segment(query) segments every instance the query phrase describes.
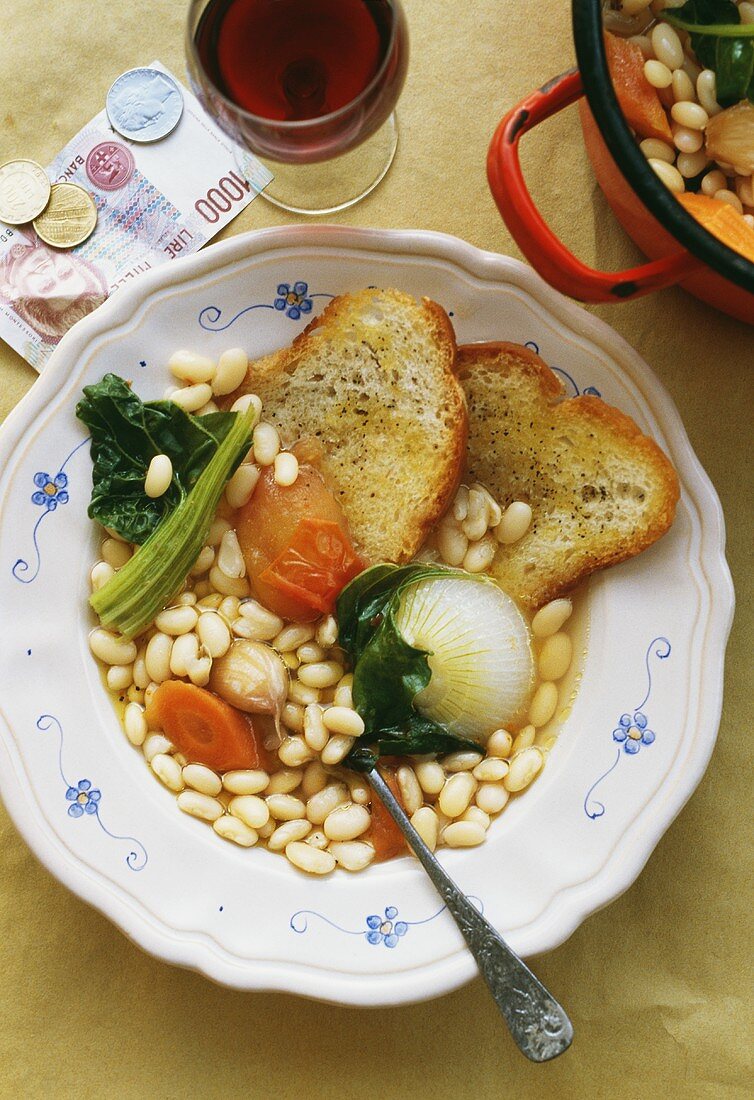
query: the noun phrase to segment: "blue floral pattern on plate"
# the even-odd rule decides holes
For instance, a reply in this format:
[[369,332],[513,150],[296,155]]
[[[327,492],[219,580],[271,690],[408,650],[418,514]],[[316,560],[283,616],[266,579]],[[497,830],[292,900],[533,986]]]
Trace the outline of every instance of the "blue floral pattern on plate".
[[86,816],[95,818],[103,832],[114,840],[128,842],[133,846],[125,858],[126,865],[133,871],[142,871],[148,861],[148,854],[143,844],[133,836],[115,834],[106,827],[101,818],[101,810],[102,792],[87,778],[83,778],[72,784],[66,776],[63,767],[63,749],[64,737],[62,725],[56,717],[50,714],[41,714],[36,722],[36,728],[43,732],[53,729],[57,732],[59,740],[58,763],[59,772],[65,787],[65,799],[68,804],[68,816],[74,819],[80,819]]
[[[360,937],[372,946],[383,946],[390,949],[394,948],[402,942],[411,928],[427,924],[437,919],[448,907],[443,906],[428,917],[417,921],[409,921],[399,918],[399,909],[393,905],[387,905],[382,914],[369,914],[365,919],[365,926],[357,929],[346,929],[322,914],[312,910],[298,910],[290,919],[290,928],[298,934],[305,934],[309,929],[309,918],[316,918],[342,934]],[[469,899],[482,914],[484,908],[479,898],[469,895]]]
[[253,310],[266,309],[282,313],[292,321],[297,321],[311,313],[314,307],[313,300],[317,298],[333,299],[335,295],[331,293],[310,293],[308,281],[298,280],[291,283],[279,283],[271,302],[258,302],[244,307],[238,311],[227,321],[223,321],[223,309],[214,305],[204,306],[199,312],[197,320],[200,327],[209,332],[222,332],[228,329],[243,316]]
[[[572,375],[562,368],[550,365],[550,369],[556,373],[563,376],[570,384],[573,390],[572,396],[578,396],[582,394],[601,397],[601,392],[595,387],[590,385],[581,390]],[[540,346],[534,341],[529,340],[523,345],[528,348],[538,355],[540,354]]]
[[32,531],[32,540],[34,551],[34,564],[30,565],[29,561],[22,557],[17,558],[11,569],[12,576],[20,582],[26,584],[32,583],[38,575],[41,567],[41,555],[37,536],[40,525],[46,516],[69,502],[69,478],[65,472],[65,468],[73,456],[90,440],[88,436],[73,448],[54,475],[40,470],[33,475],[33,483],[36,488],[30,497],[31,503],[43,509],[37,518]]
[[645,655],[645,664],[647,680],[647,688],[643,699],[632,711],[622,713],[612,733],[612,738],[617,746],[616,756],[612,764],[592,785],[585,796],[583,806],[585,815],[595,821],[607,812],[604,803],[592,797],[595,790],[618,765],[624,756],[636,756],[643,746],[648,748],[655,742],[656,734],[649,726],[649,721],[643,709],[648,701],[652,690],[652,677],[650,661],[653,656],[660,660],[666,660],[670,655],[672,647],[667,638],[658,635],[649,643]]

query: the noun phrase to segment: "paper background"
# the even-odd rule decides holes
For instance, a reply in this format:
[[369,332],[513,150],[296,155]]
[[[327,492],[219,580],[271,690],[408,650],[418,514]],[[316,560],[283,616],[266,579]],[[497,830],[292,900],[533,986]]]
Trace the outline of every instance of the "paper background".
[[[68,893],[37,864],[0,808],[0,1097],[61,1098],[244,1097],[433,1100],[537,1098],[749,1097],[752,1078],[752,923],[754,868],[751,852],[752,662],[752,453],[754,332],[675,290],[632,303],[595,309],[639,350],[671,391],[694,447],[722,498],[739,608],[728,652],[725,704],[718,746],[702,784],[627,895],[587,921],[565,945],[536,962],[536,970],[568,1008],[577,1032],[572,1050],[552,1065],[527,1064],[511,1044],[480,980],[431,1004],[373,1011],[321,1006],[282,995],[236,994],[146,957],[103,918]],[[412,46],[409,76],[399,109],[401,142],[393,169],[379,189],[361,205],[329,220],[358,225],[429,228],[454,233],[481,247],[518,256],[488,193],[484,170],[487,143],[499,118],[520,96],[573,63],[568,6],[437,0],[405,0]],[[118,73],[157,57],[181,76],[184,0],[108,0],[107,5],[83,0],[5,0],[0,38],[0,160],[27,155],[45,164],[102,105],[107,88]],[[548,123],[525,142],[524,168],[543,213],[585,261],[614,269],[639,261],[592,181],[573,109]],[[35,373],[5,346],[0,346],[0,418],[8,412],[34,382]],[[225,231],[225,235],[291,220],[259,198]]]

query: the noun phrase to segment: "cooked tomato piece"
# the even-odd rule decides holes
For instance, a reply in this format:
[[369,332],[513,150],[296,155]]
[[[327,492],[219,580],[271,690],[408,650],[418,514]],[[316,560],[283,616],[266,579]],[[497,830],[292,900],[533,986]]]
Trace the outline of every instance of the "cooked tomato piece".
[[[374,845],[376,861],[384,861],[399,855],[406,854],[407,846],[403,835],[380,798],[375,795],[371,800],[371,814],[372,822],[366,838]],[[384,766],[384,762],[381,762],[380,772],[383,778],[397,800],[402,806],[402,801],[396,775],[394,771]]]
[[254,593],[264,605],[284,618],[307,621],[333,610],[336,598],[343,586],[365,566],[351,545],[345,515],[319,473],[309,464],[301,464],[295,484],[283,487],[276,484],[271,466],[265,469],[250,500],[238,513],[236,531]]
[[672,144],[673,137],[669,122],[656,89],[650,84],[644,73],[644,57],[639,46],[633,42],[606,32],[604,37],[609,70],[616,96],[627,122],[641,138],[656,138]]

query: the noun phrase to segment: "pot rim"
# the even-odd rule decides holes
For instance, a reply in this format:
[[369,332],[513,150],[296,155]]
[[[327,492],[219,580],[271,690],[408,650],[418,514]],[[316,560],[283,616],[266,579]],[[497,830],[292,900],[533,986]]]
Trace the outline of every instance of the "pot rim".
[[607,147],[624,176],[651,214],[683,247],[718,273],[749,292],[754,294],[754,263],[717,239],[688,213],[659,179],[648,164],[628,126],[620,109],[609,73],[602,32],[601,0],[572,0],[572,21],[574,45],[587,101]]

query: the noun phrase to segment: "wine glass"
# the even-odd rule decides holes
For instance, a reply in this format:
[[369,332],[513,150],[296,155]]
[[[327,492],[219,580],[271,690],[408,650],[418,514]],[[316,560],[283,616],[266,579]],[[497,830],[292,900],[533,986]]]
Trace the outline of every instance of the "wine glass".
[[277,206],[299,214],[327,214],[348,207],[370,193],[385,176],[395,155],[398,135],[394,107],[404,83],[408,59],[408,37],[405,16],[398,0],[191,0],[186,43],[189,79],[205,109],[234,141],[252,151],[275,176],[261,194]]

